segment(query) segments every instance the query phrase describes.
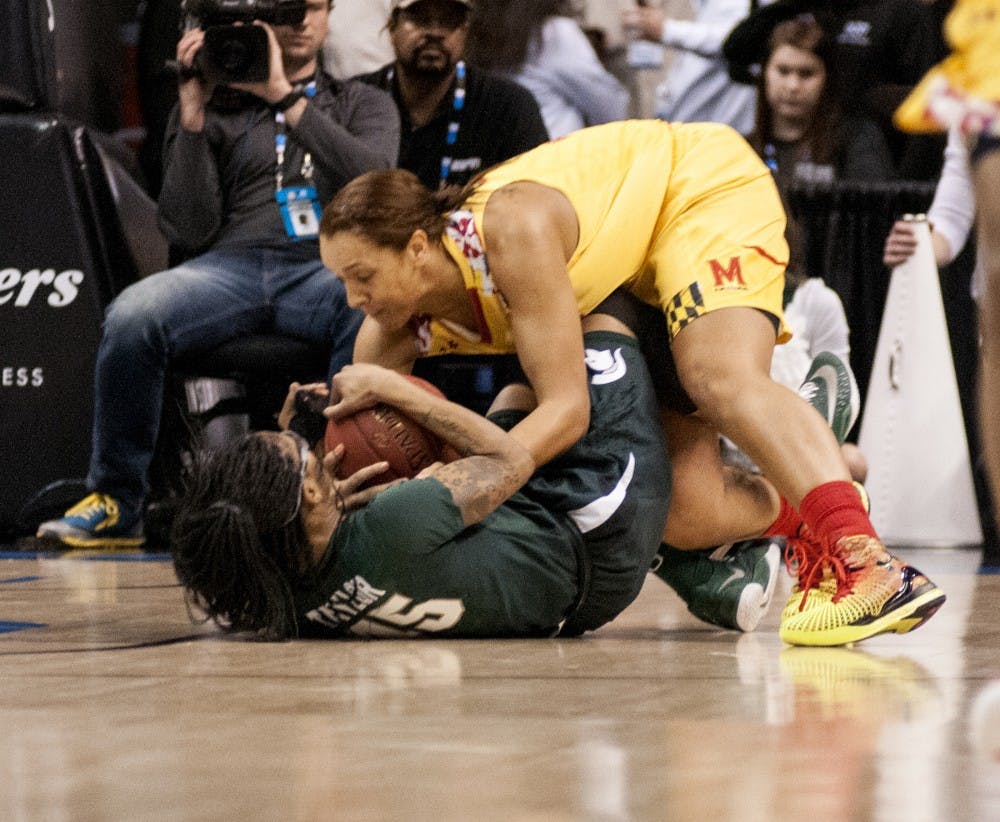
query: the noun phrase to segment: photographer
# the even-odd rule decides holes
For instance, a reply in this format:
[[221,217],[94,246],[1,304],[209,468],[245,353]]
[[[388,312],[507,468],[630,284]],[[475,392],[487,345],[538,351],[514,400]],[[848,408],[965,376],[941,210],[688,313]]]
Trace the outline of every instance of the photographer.
[[[394,165],[399,139],[399,118],[391,97],[362,83],[338,83],[322,71],[318,55],[327,31],[328,0],[297,2],[304,14],[298,22],[270,25],[257,18],[276,8],[285,13],[295,0],[243,0],[247,19],[226,27],[189,28],[178,42],[179,103],[172,113],[165,140],[163,184],[159,199],[160,224],[175,250],[190,256],[185,262],[124,289],[107,310],[96,366],[94,427],[88,485],[93,492],[59,519],[41,524],[37,535],[75,546],[124,546],[142,544],[142,509],[148,489],[147,475],[158,433],[166,372],[172,359],[212,349],[235,337],[271,329],[330,346],[329,374],[349,362],[360,316],[348,307],[343,287],[320,262],[316,232],[322,206],[348,181],[365,171]],[[227,37],[240,26],[258,26],[266,34],[267,78],[238,82],[215,71],[204,42],[214,31]],[[215,4],[201,0],[198,12]]]

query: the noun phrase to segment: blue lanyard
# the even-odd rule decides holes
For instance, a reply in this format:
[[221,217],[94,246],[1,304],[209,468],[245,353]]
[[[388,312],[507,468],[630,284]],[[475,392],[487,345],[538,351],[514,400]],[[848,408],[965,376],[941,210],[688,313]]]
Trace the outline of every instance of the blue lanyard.
[[[444,153],[441,159],[439,182],[439,189],[444,187],[450,174],[453,158],[447,151],[456,144],[460,129],[460,122],[466,98],[466,62],[459,60],[456,65],[456,80],[452,103],[452,115],[446,131]],[[387,77],[387,80],[391,87],[395,74],[394,68],[390,67]]]
[[774,144],[769,143],[764,146],[764,163],[769,168],[772,173],[777,173],[778,169],[777,153]]
[[[446,153],[456,144],[460,128],[460,120],[464,107],[466,92],[466,67],[464,61],[459,61],[456,65],[456,82],[452,105],[452,118],[448,125],[445,141]],[[450,174],[453,158],[449,152],[442,156],[439,183],[439,188],[445,187]]]
[[[287,144],[287,137],[285,129],[286,119],[284,112],[275,112],[275,121],[277,128],[275,139],[276,167],[275,177],[276,181],[276,191],[280,191],[284,183],[284,161]],[[314,168],[310,151],[306,151],[303,160],[303,164],[300,172],[302,177],[309,183],[312,178]],[[312,99],[316,93],[316,82],[314,78],[301,89],[307,99]]]

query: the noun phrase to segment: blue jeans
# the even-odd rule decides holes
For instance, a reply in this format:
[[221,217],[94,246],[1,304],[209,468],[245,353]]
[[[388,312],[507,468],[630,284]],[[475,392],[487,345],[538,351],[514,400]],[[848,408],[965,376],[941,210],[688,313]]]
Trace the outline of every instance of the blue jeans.
[[348,306],[344,287],[320,261],[316,243],[306,242],[271,248],[235,248],[209,251],[178,266],[143,279],[123,291],[107,308],[95,372],[95,410],[88,487],[116,498],[121,503],[123,524],[140,514],[148,489],[148,471],[158,436],[168,364],[177,357],[209,350],[243,334],[273,330],[330,346],[329,376],[351,361],[354,340],[363,315]]

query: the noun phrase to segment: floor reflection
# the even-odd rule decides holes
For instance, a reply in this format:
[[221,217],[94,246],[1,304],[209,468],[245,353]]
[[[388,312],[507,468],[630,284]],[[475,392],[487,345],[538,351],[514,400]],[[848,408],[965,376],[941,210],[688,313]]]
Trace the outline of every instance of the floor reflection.
[[574,641],[388,641],[253,643],[224,638],[210,626],[192,627],[171,569],[163,562],[48,556],[0,560],[0,625],[37,627],[0,633],[5,695],[0,711],[0,761],[12,778],[0,781],[0,818],[192,818],[511,820],[814,822],[905,820],[909,822],[994,822],[1000,815],[1000,575],[976,575],[977,557],[959,552],[920,552],[912,557],[950,596],[939,614],[913,634],[880,636],[853,648],[789,648],[777,640],[777,608],[755,634],[738,635],[699,624],[657,579],[624,616],[594,636]]

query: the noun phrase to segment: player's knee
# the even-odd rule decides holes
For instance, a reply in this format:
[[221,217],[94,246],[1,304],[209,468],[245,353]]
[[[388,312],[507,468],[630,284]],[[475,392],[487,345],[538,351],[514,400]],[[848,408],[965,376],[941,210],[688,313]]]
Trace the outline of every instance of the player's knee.
[[706,361],[697,364],[688,370],[683,380],[683,385],[697,408],[712,419],[718,419],[742,407],[753,394],[760,388],[759,375],[745,370],[736,369],[723,362],[714,362]]
[[682,484],[674,483],[668,514],[664,528],[663,537],[664,541],[682,550],[709,547],[718,543],[719,538],[728,531],[723,520],[724,512],[709,498],[700,493],[692,493]]
[[780,510],[780,498],[771,484],[758,474],[727,466],[710,485],[675,482],[669,512],[664,531],[664,541],[682,550],[708,547],[758,536],[774,521]]

